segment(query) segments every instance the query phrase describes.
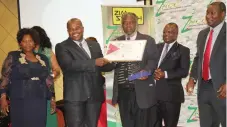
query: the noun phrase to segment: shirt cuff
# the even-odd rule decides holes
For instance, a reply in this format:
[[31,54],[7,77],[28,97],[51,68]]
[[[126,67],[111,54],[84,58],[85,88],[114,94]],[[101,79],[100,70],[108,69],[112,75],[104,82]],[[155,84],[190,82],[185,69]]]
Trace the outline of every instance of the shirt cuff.
[[168,77],[167,71],[164,71],[165,75],[165,78],[169,78]]

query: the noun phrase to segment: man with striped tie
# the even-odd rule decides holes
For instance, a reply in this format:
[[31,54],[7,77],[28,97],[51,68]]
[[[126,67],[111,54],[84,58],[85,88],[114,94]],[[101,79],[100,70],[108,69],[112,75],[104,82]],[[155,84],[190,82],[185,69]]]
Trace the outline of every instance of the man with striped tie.
[[157,62],[158,54],[157,48],[155,44],[155,40],[151,37],[147,35],[141,33],[137,31],[138,21],[137,16],[133,13],[124,13],[122,17],[122,26],[124,34],[116,39],[117,40],[148,40],[144,51],[144,55],[142,61],[134,62],[128,62],[130,61],[116,63],[116,66],[114,75],[113,98],[113,104],[119,104],[119,108],[120,112],[121,120],[123,127],[154,127],[156,123],[156,108],[155,103],[156,105],[155,94],[155,88],[153,76],[144,77],[140,79],[131,81],[128,80],[128,76],[135,73],[143,70],[147,71],[154,72]]

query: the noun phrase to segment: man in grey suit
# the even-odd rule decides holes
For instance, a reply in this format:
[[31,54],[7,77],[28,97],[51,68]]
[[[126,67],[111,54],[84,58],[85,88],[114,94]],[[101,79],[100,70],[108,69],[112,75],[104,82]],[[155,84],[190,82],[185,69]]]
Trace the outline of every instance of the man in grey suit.
[[192,68],[190,78],[188,83],[186,87],[187,92],[191,95],[197,80],[198,82],[198,101],[200,121],[200,127],[219,127],[221,122],[222,127],[226,127],[226,22],[224,21],[226,13],[226,5],[222,2],[214,2],[209,5],[207,9],[206,16],[207,23],[209,27],[201,31],[200,32],[197,39],[197,51]]
[[69,38],[62,42],[56,45],[56,56],[61,68],[63,72],[63,76],[64,90],[63,89],[64,97],[64,107],[65,113],[66,123],[68,127],[96,127],[100,112],[101,104],[104,99],[104,92],[103,87],[104,81],[102,77],[101,72],[111,71],[113,69],[113,65],[108,63],[108,60],[104,59],[100,46],[97,42],[93,41],[86,41],[83,37],[83,33],[84,29],[81,21],[75,17],[67,22],[67,27]]
[[158,51],[153,38],[147,35],[141,33],[137,31],[138,17],[133,13],[124,13],[122,17],[122,27],[125,34],[117,38],[116,40],[148,40],[145,48],[143,57],[142,61],[134,62],[120,62],[116,64],[114,76],[113,96],[112,100],[113,104],[119,104],[120,115],[123,127],[154,127],[157,121],[156,115],[156,111],[155,88],[153,76],[143,77],[141,79],[130,81],[127,79],[129,75],[145,70],[146,71],[154,72],[157,65],[158,57]]

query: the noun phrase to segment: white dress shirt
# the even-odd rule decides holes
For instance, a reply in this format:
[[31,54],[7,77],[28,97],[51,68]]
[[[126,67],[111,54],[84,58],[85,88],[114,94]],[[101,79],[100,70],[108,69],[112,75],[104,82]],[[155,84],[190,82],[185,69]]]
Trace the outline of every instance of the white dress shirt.
[[[212,44],[211,43],[210,55],[210,57],[212,52],[216,39],[217,41],[218,34],[220,33],[222,26],[223,28],[224,22],[225,21],[222,22],[214,28],[210,27],[210,31],[211,30],[213,29]],[[204,53],[206,49],[207,41],[208,41],[210,32],[209,32],[207,37],[206,40],[204,48],[204,52],[202,53]],[[209,79],[212,79],[210,72],[210,68],[209,71]],[[203,67],[203,62],[202,65]]]
[[125,35],[125,39],[126,41],[129,36],[130,39],[131,40],[136,40],[137,34],[137,32],[136,32],[131,36],[130,36]]
[[[91,59],[91,55],[90,50],[86,41],[85,40],[84,38],[81,43],[82,45],[82,46],[86,52],[89,56]],[[80,44],[79,46],[80,42],[78,41],[74,41],[80,48]]]
[[[165,43],[164,47],[163,47],[161,55],[158,63],[158,67],[159,67],[162,61],[161,59],[164,54],[164,51],[167,45],[167,43]],[[168,45],[168,51],[167,54],[169,51],[176,42],[175,40],[174,42],[173,42],[169,44]],[[165,75],[165,78],[168,78],[168,75],[166,71],[164,71]]]

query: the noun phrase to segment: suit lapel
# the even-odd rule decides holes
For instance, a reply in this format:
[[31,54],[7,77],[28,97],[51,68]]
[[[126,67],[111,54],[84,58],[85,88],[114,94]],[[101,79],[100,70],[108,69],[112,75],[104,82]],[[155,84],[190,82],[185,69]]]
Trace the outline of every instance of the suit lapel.
[[211,54],[211,58],[212,60],[213,56],[217,50],[221,42],[224,43],[223,41],[225,40],[221,39],[225,36],[226,38],[226,23],[224,23],[224,24],[218,35],[218,36],[214,44],[213,50],[212,50]]
[[[164,62],[166,61],[164,60],[168,60],[167,59],[176,49],[178,45],[178,44],[179,43],[175,42],[166,55],[162,61],[160,65]],[[164,47],[163,45],[163,47],[162,50]]]
[[[77,54],[78,55],[82,58],[86,59],[90,59],[84,52],[74,41],[69,38],[68,40],[70,49],[73,51],[71,52],[76,52]],[[73,49],[72,50],[72,48],[73,48]]]
[[135,40],[144,40],[144,38],[141,38],[141,33],[139,32],[137,32],[137,35]]
[[91,54],[91,59],[94,59],[94,54],[92,44],[92,42],[87,41],[88,46]]
[[200,51],[201,56],[201,60],[203,60],[203,54],[206,43],[206,40],[210,30],[208,27],[204,34],[202,38],[200,39],[202,39],[200,43],[199,41],[200,45],[200,48],[198,49],[202,49]]
[[163,48],[164,48],[165,43],[161,43],[157,48],[158,48],[159,54],[159,59],[157,60],[160,60]]

